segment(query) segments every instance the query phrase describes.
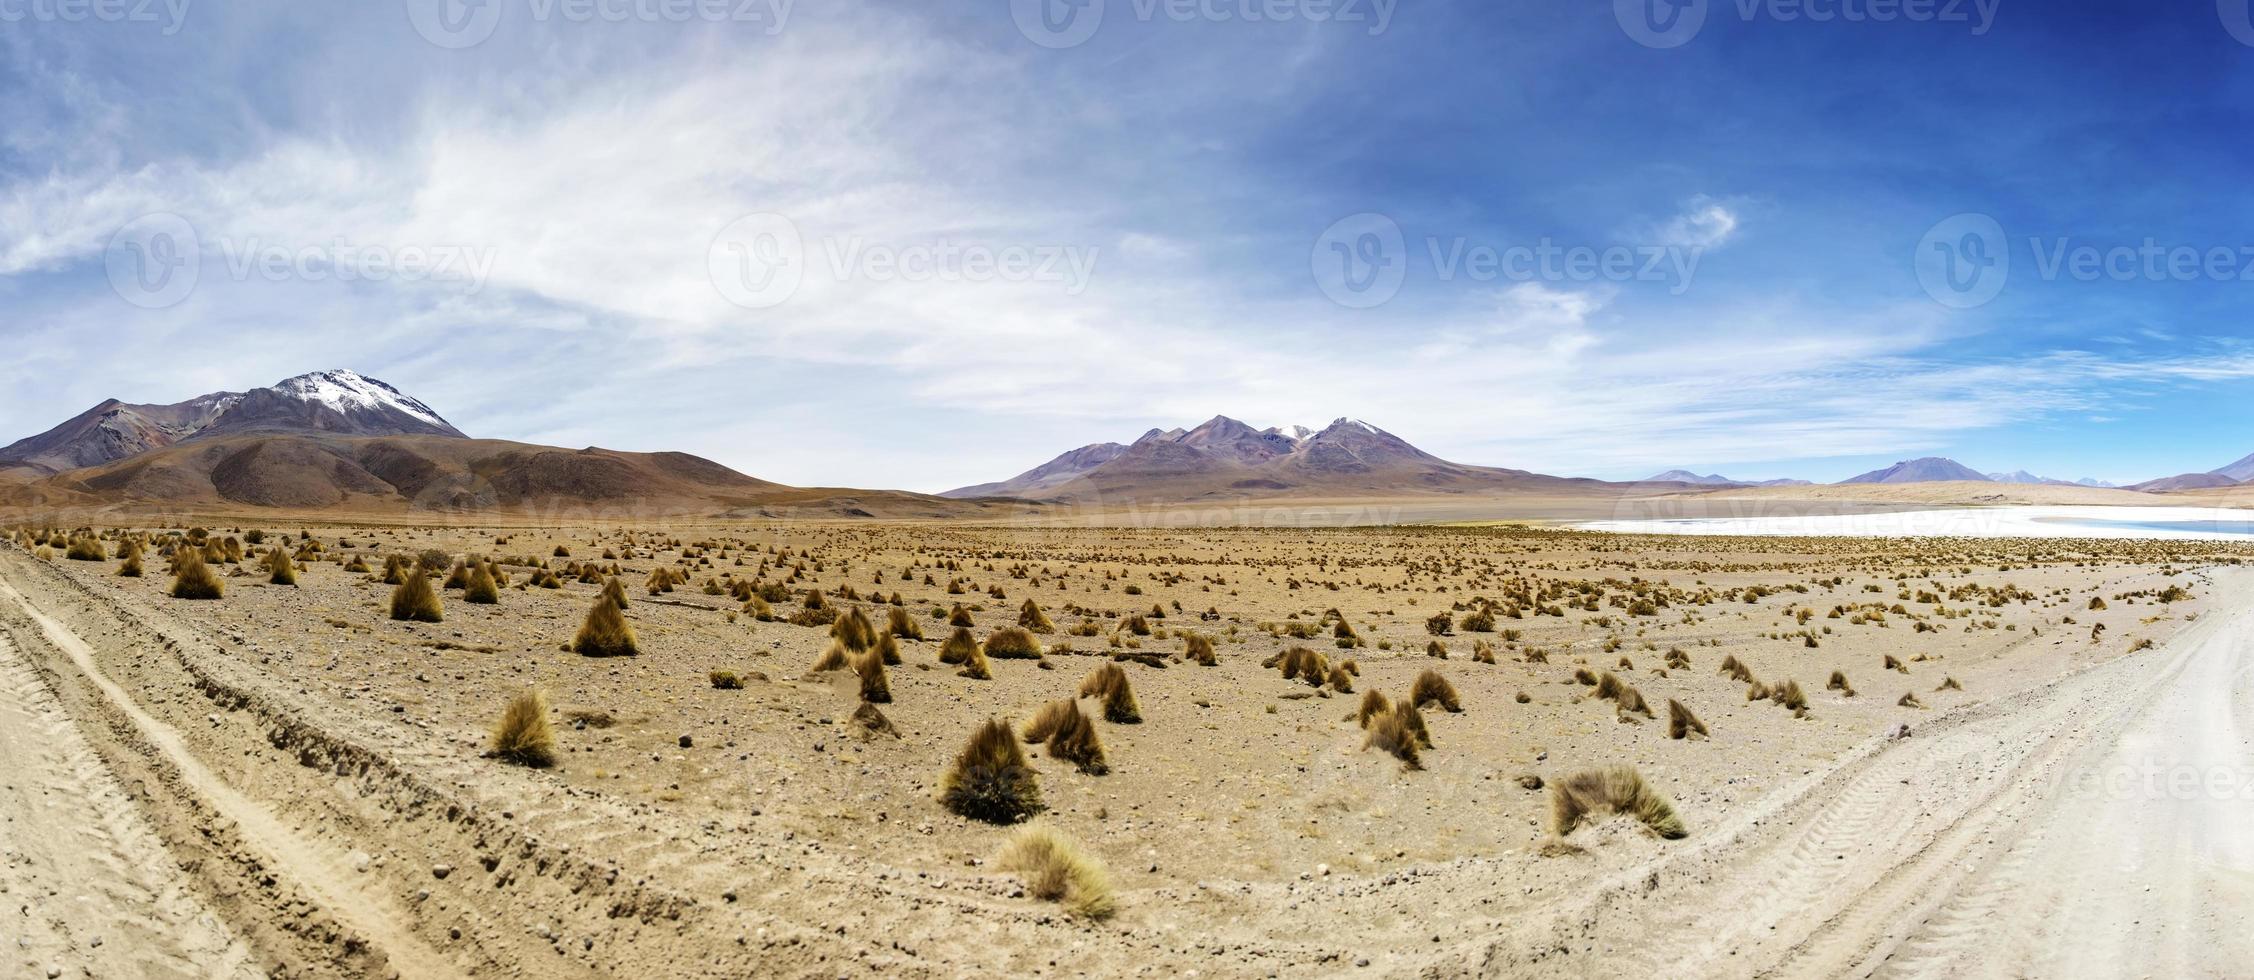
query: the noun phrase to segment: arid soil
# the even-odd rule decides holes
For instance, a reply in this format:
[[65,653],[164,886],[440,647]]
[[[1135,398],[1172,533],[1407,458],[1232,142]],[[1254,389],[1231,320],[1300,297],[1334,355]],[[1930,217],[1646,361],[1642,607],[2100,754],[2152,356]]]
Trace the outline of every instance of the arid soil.
[[[28,926],[5,962],[32,975],[528,976],[1149,975],[1614,974],[1641,961],[1697,976],[1991,963],[1935,916],[1981,917],[1983,898],[2061,874],[2102,874],[2098,857],[2063,864],[2043,841],[2073,834],[2021,786],[2123,744],[2157,711],[2214,712],[2192,697],[2235,676],[2237,555],[2227,546],[2115,542],[1664,539],[1513,529],[1176,531],[799,524],[544,530],[266,525],[264,533],[299,556],[298,585],[271,586],[252,560],[222,567],[224,599],[173,600],[160,556],[138,580],[40,547],[0,546],[0,739],[11,761],[0,794],[0,888]],[[1090,776],[1028,745],[1050,825],[1109,867],[1118,913],[1092,921],[1040,900],[992,862],[1010,830],[956,816],[935,799],[940,778],[977,724],[1071,698],[1091,669],[1126,659],[1143,722],[1098,725],[1110,773]],[[883,625],[893,593],[924,634],[888,672],[893,738],[852,723],[861,691],[851,672],[810,673],[830,630],[788,623],[812,590]],[[1615,818],[1552,841],[1546,794],[1521,780],[1629,764],[1676,804],[1690,835],[1668,842]],[[471,554],[497,561],[513,580],[493,606],[442,591],[443,623],[392,622],[388,586],[345,563],[425,554],[440,568]],[[1426,709],[1433,743],[1415,770],[1364,743],[1352,710],[1366,689],[1401,697],[1427,668],[1453,682],[1464,710]],[[1043,660],[993,660],[991,681],[967,679],[935,659],[957,604],[980,637],[1013,624],[1029,598],[1054,622]],[[566,650],[600,587],[568,576],[559,588],[526,587],[531,573],[576,565],[623,580],[641,655],[593,660]],[[559,745],[554,768],[530,769],[486,757],[489,729],[512,695],[544,691]],[[1261,662],[1298,645],[1360,665],[1352,694],[1287,681]],[[1574,672],[1614,673],[1658,709],[1647,718],[1592,696]],[[1730,657],[1767,685],[1799,684],[1809,705],[1796,714],[1719,672]],[[725,591],[738,579],[786,591],[763,622]],[[1710,739],[1669,739],[1666,701],[1678,698],[1712,729]],[[1188,632],[1215,642],[1216,667],[1177,660]],[[653,595],[644,585],[656,568],[681,570],[687,584]],[[2133,834],[2150,816],[2115,807],[2105,825]],[[1332,609],[1361,637],[1345,649],[1322,622]],[[1463,620],[1482,607],[1498,612],[1491,632]],[[715,669],[743,676],[741,690],[715,688]],[[1966,862],[2019,859],[1965,878]]]

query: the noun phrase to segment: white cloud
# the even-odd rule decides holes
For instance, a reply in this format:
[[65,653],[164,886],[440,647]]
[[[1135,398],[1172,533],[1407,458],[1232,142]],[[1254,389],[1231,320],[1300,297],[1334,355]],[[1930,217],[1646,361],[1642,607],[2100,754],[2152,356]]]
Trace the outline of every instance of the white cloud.
[[1727,244],[1736,234],[1741,220],[1733,207],[1701,194],[1688,202],[1684,210],[1654,232],[1660,244],[1679,247],[1714,248]]

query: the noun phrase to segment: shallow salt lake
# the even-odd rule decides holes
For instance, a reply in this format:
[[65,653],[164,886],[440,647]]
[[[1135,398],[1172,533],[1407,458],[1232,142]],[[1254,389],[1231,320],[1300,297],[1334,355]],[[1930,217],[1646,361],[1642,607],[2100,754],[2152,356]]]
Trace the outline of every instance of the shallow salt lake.
[[1866,514],[1748,516],[1720,518],[1602,521],[1577,524],[1581,529],[1621,533],[1723,536],[1959,537],[2022,538],[2075,537],[2107,539],[2202,540],[2254,540],[2254,511],[2218,508],[2021,506],[1985,508],[1949,508]]

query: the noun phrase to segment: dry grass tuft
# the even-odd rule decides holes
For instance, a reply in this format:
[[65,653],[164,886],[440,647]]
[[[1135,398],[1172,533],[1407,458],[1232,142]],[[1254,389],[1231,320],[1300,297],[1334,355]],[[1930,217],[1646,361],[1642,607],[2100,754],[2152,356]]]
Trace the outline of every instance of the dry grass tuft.
[[1452,684],[1436,671],[1428,669],[1420,673],[1413,683],[1409,701],[1415,707],[1420,709],[1428,705],[1436,704],[1449,713],[1460,713],[1462,709],[1460,699]]
[[1916,696],[1914,692],[1907,692],[1897,701],[1897,706],[1920,709],[1926,708],[1923,702]]
[[1805,694],[1795,680],[1788,680],[1783,687],[1775,689],[1772,693],[1772,700],[1785,707],[1797,711],[1805,710],[1808,704]]
[[1021,606],[1018,619],[1018,626],[1032,632],[1045,634],[1055,632],[1055,627],[1034,599],[1028,598]]
[[1936,691],[1951,690],[1962,691],[1962,685],[1952,677],[1947,677],[1942,684],[1935,689]]
[[1104,775],[1109,771],[1104,751],[1094,724],[1079,708],[1076,701],[1062,701],[1067,709],[1059,718],[1055,729],[1046,739],[1047,751],[1050,757],[1073,763],[1083,774]]
[[1106,720],[1116,724],[1137,724],[1142,720],[1138,703],[1132,691],[1128,677],[1124,669],[1115,663],[1101,665],[1084,680],[1078,696],[1097,698],[1102,705]]
[[860,696],[863,701],[874,704],[890,703],[892,699],[882,657],[873,651],[858,657],[853,665],[860,682]]
[[1067,714],[1078,711],[1076,705],[1069,701],[1054,701],[1043,704],[1022,730],[1022,737],[1028,744],[1037,744],[1047,741],[1062,725]]
[[269,550],[262,561],[269,575],[269,584],[284,586],[297,586],[296,565],[287,552],[278,547]]
[[1353,681],[1355,676],[1343,666],[1332,667],[1327,682],[1336,693],[1351,694],[1354,690]]
[[511,699],[493,730],[489,757],[534,768],[546,768],[554,764],[556,747],[553,731],[547,717],[548,707],[545,697],[536,690],[530,690]]
[[979,644],[971,632],[966,628],[957,628],[942,645],[938,655],[939,662],[948,665],[959,665],[968,661],[971,656],[979,652]]
[[840,640],[833,639],[823,652],[809,668],[809,673],[814,674],[843,670],[853,665],[853,655]]
[[1755,678],[1751,671],[1733,655],[1726,657],[1720,666],[1720,673],[1740,683],[1756,683]]
[[1414,703],[1404,701],[1395,703],[1390,714],[1400,717],[1404,725],[1415,737],[1418,744],[1423,748],[1434,748],[1434,743],[1421,711]]
[[639,654],[637,637],[623,614],[621,605],[607,594],[596,598],[574,639],[573,650],[580,655],[595,657],[634,656]]
[[1675,699],[1670,699],[1668,703],[1669,711],[1669,738],[1677,740],[1681,740],[1693,734],[1703,738],[1710,736],[1706,725],[1698,719],[1686,705]]
[[1561,839],[1567,836],[1592,814],[1609,813],[1630,815],[1664,839],[1678,839],[1687,836],[1687,831],[1669,800],[1650,787],[1632,766],[1614,766],[1601,769],[1583,771],[1550,783],[1552,835]]
[[843,645],[849,653],[859,654],[872,648],[876,641],[876,631],[871,623],[859,609],[851,609],[842,614],[832,623],[830,635],[833,640]]
[[1043,810],[1037,779],[1007,721],[990,719],[977,729],[940,782],[940,801],[951,811],[968,818],[999,824],[1013,824]]
[[182,551],[179,558],[174,582],[169,593],[176,599],[191,600],[216,600],[222,598],[223,586],[219,577],[197,551]]
[[974,642],[969,647],[967,656],[962,660],[962,669],[958,672],[958,676],[978,680],[992,680],[991,666],[982,647]]
[[1843,671],[1834,670],[1827,683],[1827,690],[1834,690],[1842,692],[1845,697],[1852,698],[1856,696],[1856,692],[1847,679]]
[[919,624],[904,609],[896,607],[890,610],[886,632],[901,639],[920,640],[924,639],[924,635]]
[[397,621],[436,623],[443,621],[443,613],[438,596],[430,584],[427,573],[418,566],[410,571],[403,582],[393,591],[390,604],[390,619]]
[[1039,659],[1042,654],[1042,647],[1031,634],[1022,628],[1006,627],[997,630],[987,638],[984,644],[984,652],[987,657],[997,659]]
[[1182,657],[1186,660],[1197,663],[1203,666],[1217,666],[1217,655],[1211,639],[1200,634],[1191,633],[1184,636],[1185,646]]
[[1374,689],[1365,692],[1356,711],[1355,717],[1359,727],[1366,729],[1370,727],[1373,718],[1389,713],[1393,709],[1390,700],[1380,692]]
[[1413,707],[1405,710],[1387,711],[1374,717],[1364,743],[1364,750],[1375,748],[1400,760],[1406,770],[1421,770],[1420,748],[1421,740],[1416,729],[1412,727]]
[[1070,838],[1046,824],[1034,824],[1015,833],[995,861],[998,868],[1021,875],[1027,892],[1040,901],[1060,902],[1073,916],[1098,920],[1110,917],[1116,910],[1116,900],[1104,867]]
[[464,602],[472,604],[498,604],[500,584],[492,573],[489,566],[479,563],[469,574],[464,590]]

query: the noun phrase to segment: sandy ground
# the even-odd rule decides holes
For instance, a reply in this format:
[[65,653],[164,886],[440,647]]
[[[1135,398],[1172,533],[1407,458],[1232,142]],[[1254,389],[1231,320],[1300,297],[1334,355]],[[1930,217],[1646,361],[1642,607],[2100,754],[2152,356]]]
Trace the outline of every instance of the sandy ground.
[[[1955,868],[1947,836],[1987,794],[1966,791],[2024,777],[2020,753],[2102,737],[2093,714],[2143,702],[2126,678],[2171,676],[2197,636],[2231,636],[2204,568],[2237,560],[2228,546],[2187,543],[1933,542],[1647,538],[1506,530],[1182,531],[842,525],[671,531],[309,528],[326,546],[290,588],[232,576],[222,602],[169,600],[162,575],[120,580],[109,563],[48,560],[0,547],[3,736],[38,746],[0,795],[11,854],[0,882],[33,921],[10,966],[75,975],[256,972],[284,976],[578,976],[1095,975],[1574,974],[1678,949],[1691,975],[1742,975],[1745,963],[1818,974],[1882,948],[1867,929],[1798,911],[1873,891],[1868,921],[1896,929],[1926,920],[1877,891],[1919,853]],[[936,779],[975,723],[1067,697],[1112,652],[1179,651],[1184,628],[1216,640],[1219,667],[1128,665],[1146,720],[1100,729],[1113,771],[1089,776],[1031,749],[1052,826],[1078,839],[1111,870],[1121,911],[1108,921],[1075,920],[991,865],[1008,831],[956,817],[933,801]],[[349,555],[477,552],[551,563],[559,544],[585,559],[619,548],[643,655],[595,661],[558,651],[595,595],[592,585],[506,591],[498,607],[448,600],[443,624],[394,624],[381,612],[389,589],[333,563]],[[827,641],[825,630],[754,620],[696,586],[717,575],[777,578],[797,567],[802,588],[889,595],[927,625],[890,674],[898,739],[856,735],[851,682],[805,672]],[[1466,710],[1427,712],[1436,743],[1416,772],[1362,746],[1349,695],[1324,696],[1259,665],[1299,643],[1361,662],[1360,687],[1398,695],[1425,668],[1450,677]],[[1665,843],[1618,819],[1575,832],[1576,856],[1544,857],[1546,798],[1517,779],[1629,763],[1675,800],[1693,834]],[[992,682],[936,666],[937,610],[963,603],[983,636],[1029,596],[1057,622],[1046,663],[996,660]],[[530,685],[554,701],[561,763],[537,772],[484,759],[485,731],[506,697]],[[1443,638],[1449,658],[1426,656],[1426,617],[1530,579],[1590,602]],[[1810,693],[1809,718],[1757,701],[1715,668],[1726,655]],[[1617,671],[1660,708],[1660,721],[1621,716],[1571,677],[1580,668]],[[1283,634],[1335,606],[1366,640],[1352,652]],[[1715,730],[1712,740],[1669,740],[1666,699],[1686,702]],[[108,829],[98,836],[61,834],[54,798],[86,802]],[[684,568],[692,585],[655,597],[638,586],[652,567]],[[1114,635],[1120,616],[1155,607],[1154,636]],[[754,677],[740,692],[711,688],[714,668]],[[1811,959],[1764,915],[1810,933]],[[1834,669],[1850,675],[1861,697],[1822,689]],[[1626,611],[1639,593],[1668,599],[1654,615]],[[1473,640],[1494,644],[1497,664],[1470,662]],[[2041,825],[2000,810],[1985,827]],[[1667,649],[1686,650],[1692,667],[1661,667]],[[2209,681],[2236,672],[2191,658]]]

